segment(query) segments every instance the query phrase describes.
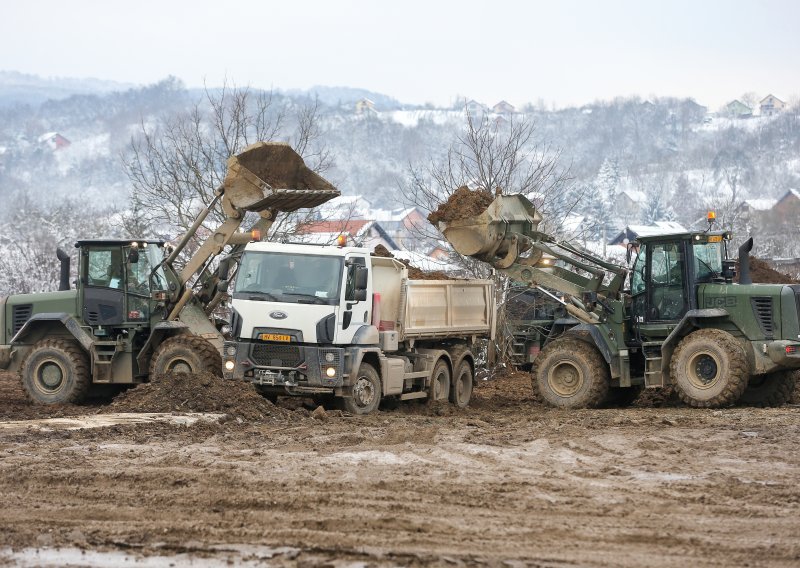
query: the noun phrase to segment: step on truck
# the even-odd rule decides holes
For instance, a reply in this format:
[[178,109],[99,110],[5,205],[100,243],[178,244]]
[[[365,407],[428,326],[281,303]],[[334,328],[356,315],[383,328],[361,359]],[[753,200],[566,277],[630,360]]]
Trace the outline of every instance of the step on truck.
[[263,395],[273,399],[280,395],[336,397],[347,411],[364,415],[377,409],[382,399],[449,401],[458,406],[467,406],[472,393],[476,361],[475,349],[479,339],[493,337],[496,312],[492,280],[409,280],[407,267],[396,259],[373,256],[365,248],[260,242],[246,245],[232,294],[231,340],[223,348],[223,373],[225,378],[252,382]]

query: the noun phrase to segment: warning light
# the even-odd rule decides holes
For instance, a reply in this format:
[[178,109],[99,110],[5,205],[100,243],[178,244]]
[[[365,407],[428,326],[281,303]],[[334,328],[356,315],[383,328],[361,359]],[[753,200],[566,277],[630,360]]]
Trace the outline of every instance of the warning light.
[[262,235],[260,230],[256,229],[255,229],[251,231],[251,237],[253,241],[261,241]]
[[339,235],[336,240],[336,242],[337,246],[342,247],[346,246],[347,242],[347,238],[346,235]]
[[713,211],[709,211],[707,215],[707,218],[709,222],[713,222],[716,218],[716,213]]

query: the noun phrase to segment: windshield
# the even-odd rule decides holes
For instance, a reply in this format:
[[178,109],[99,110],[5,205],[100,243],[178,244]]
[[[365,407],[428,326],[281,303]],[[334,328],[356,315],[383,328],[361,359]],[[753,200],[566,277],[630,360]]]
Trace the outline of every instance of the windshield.
[[237,275],[234,293],[234,298],[242,299],[265,300],[293,303],[338,304],[339,294],[343,271],[341,257],[270,252],[247,251],[243,256],[240,269]]
[[722,243],[704,243],[702,244],[697,244],[692,247],[695,261],[695,267],[696,280],[700,281],[705,280],[709,280],[722,274]]

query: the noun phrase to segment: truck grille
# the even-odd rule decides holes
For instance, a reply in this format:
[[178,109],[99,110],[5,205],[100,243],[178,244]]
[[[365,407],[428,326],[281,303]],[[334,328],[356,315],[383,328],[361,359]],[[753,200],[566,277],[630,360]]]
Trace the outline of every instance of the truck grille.
[[754,297],[750,299],[754,314],[761,330],[767,339],[772,339],[774,335],[773,312],[772,297]]
[[253,343],[251,353],[251,358],[255,364],[261,366],[295,368],[301,363],[302,359],[300,346],[292,345],[265,343]]
[[12,309],[12,334],[16,334],[32,316],[32,304],[28,304],[26,305],[15,305]]

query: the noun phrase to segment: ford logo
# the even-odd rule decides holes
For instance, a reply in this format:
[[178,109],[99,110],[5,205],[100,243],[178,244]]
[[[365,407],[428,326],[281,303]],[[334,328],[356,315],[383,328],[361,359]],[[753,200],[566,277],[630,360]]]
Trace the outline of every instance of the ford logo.
[[276,319],[280,320],[285,319],[288,317],[286,313],[281,311],[274,311],[269,314],[269,315],[272,319]]

